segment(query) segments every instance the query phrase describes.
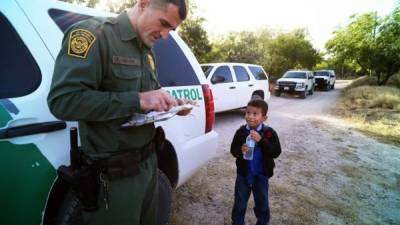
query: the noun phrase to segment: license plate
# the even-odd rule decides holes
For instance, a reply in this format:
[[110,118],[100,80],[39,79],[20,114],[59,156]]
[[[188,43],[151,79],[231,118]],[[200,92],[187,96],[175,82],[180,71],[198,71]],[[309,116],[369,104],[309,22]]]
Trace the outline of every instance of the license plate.
[[284,90],[289,90],[289,87],[284,87]]

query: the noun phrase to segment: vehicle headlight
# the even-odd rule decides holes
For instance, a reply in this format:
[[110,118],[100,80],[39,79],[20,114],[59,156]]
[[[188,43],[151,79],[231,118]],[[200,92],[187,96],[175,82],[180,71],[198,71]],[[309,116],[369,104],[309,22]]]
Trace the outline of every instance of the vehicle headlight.
[[296,83],[296,88],[303,88],[304,87],[304,83]]

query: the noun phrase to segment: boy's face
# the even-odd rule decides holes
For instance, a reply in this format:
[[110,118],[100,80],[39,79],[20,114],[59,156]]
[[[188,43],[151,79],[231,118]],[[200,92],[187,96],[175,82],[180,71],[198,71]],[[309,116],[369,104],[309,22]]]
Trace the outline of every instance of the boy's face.
[[251,106],[247,106],[246,110],[245,119],[247,123],[250,128],[255,129],[263,122],[267,119],[267,116],[263,116],[262,113],[262,109],[257,107]]

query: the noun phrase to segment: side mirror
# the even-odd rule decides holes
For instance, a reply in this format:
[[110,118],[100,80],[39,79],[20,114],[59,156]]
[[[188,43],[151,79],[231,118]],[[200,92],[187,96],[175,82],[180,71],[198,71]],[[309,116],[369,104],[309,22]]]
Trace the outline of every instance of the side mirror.
[[225,77],[224,77],[220,75],[215,75],[211,78],[211,82],[212,84],[221,83],[225,82]]

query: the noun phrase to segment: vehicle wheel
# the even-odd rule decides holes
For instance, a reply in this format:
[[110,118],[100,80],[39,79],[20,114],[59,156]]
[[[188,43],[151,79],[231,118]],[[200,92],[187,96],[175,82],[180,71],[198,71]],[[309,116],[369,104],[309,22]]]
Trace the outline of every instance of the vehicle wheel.
[[304,99],[306,98],[308,92],[307,88],[305,91],[301,92],[301,98]]
[[256,92],[252,94],[251,99],[260,99],[264,100],[264,96],[263,93],[259,92]]
[[167,176],[160,170],[158,170],[159,193],[159,203],[157,219],[157,224],[160,225],[164,225],[168,224],[172,211],[173,199],[173,191],[169,180]]
[[330,85],[328,84],[324,86],[326,87],[324,89],[325,91],[329,91],[330,89]]
[[[173,198],[173,191],[169,180],[165,174],[160,170],[158,170],[158,174],[159,190],[158,192],[159,196],[159,202],[157,220],[157,225],[164,225],[168,224],[172,210]],[[58,212],[55,225],[79,225],[83,224],[82,217],[79,200],[70,190],[66,195],[62,204]]]
[[65,197],[63,202],[58,212],[55,225],[78,225],[83,224],[81,211],[80,207],[80,203],[77,197],[73,194],[72,190],[69,190]]
[[281,94],[280,91],[275,91],[275,96],[280,97]]
[[333,89],[334,91],[335,85],[334,83],[331,87],[332,91]]
[[314,85],[309,91],[309,94],[312,95],[313,95],[315,87]]

